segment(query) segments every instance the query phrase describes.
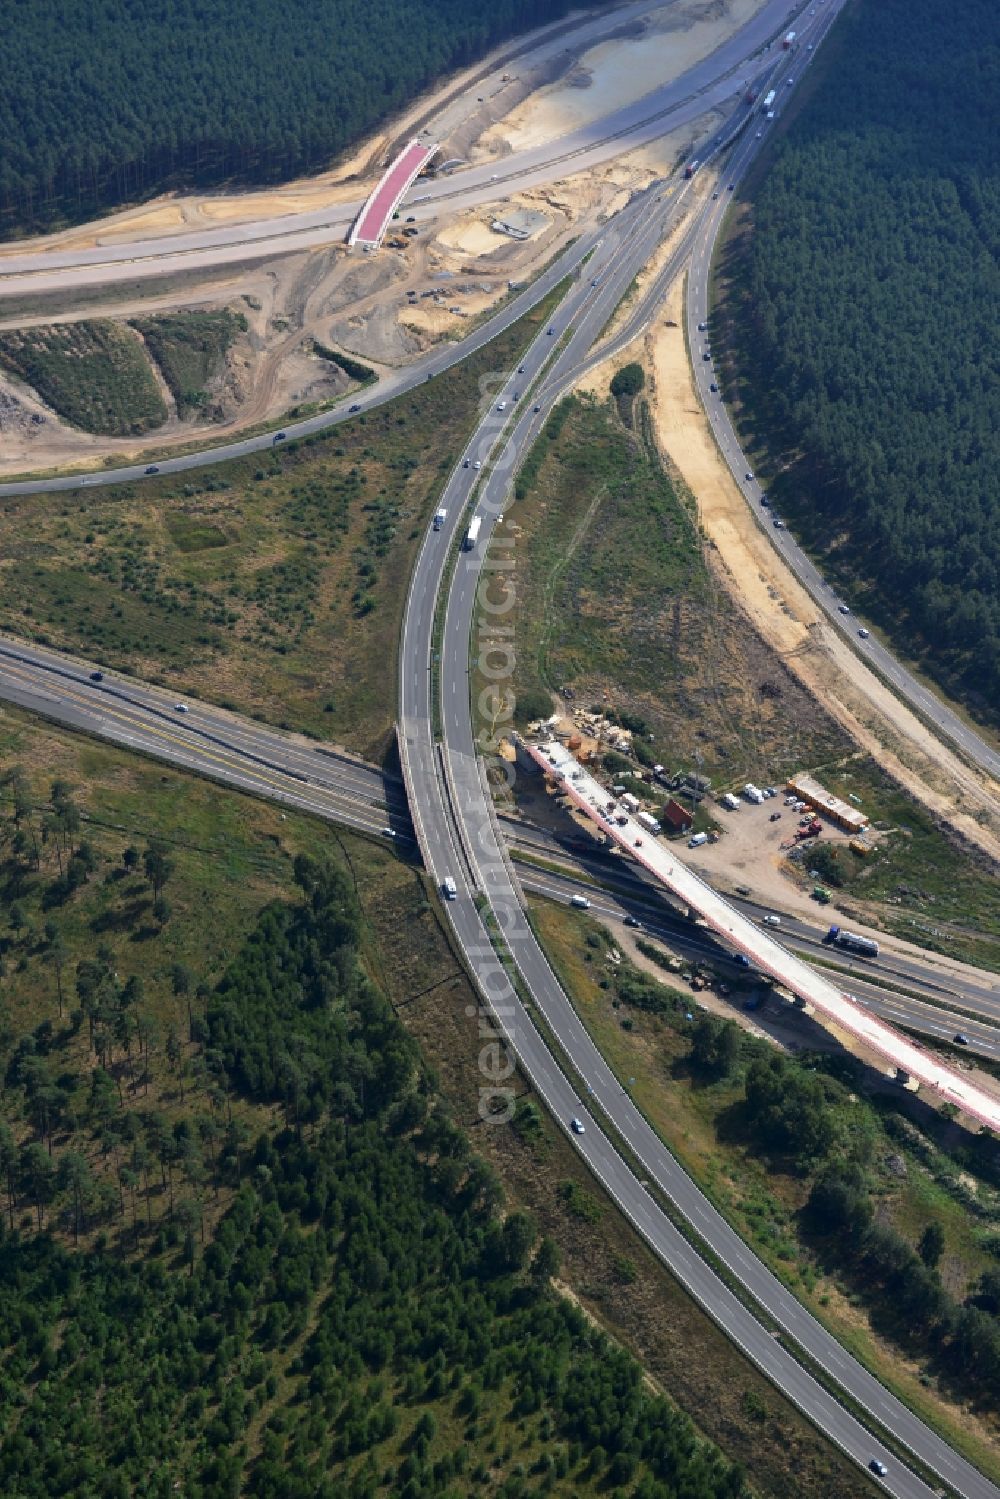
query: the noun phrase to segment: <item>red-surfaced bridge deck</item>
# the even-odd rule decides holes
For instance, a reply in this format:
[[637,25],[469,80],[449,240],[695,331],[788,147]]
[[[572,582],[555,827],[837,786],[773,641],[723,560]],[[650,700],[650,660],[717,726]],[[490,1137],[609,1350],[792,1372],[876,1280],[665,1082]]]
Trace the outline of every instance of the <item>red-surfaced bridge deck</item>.
[[368,248],[378,248],[394,213],[407,190],[438,149],[436,144],[424,144],[415,139],[410,141],[389,166],[363,207],[352,228],[348,243]]

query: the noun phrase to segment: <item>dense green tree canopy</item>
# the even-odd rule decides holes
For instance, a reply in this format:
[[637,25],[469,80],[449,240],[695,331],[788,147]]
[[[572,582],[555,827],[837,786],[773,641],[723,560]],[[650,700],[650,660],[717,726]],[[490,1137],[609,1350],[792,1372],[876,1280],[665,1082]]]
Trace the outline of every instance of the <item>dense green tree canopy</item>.
[[321,6],[308,0],[107,0],[72,5],[63,0],[15,0],[5,9],[4,42],[0,57],[0,229],[7,231],[90,213],[173,184],[207,186],[231,178],[257,182],[315,170],[447,70],[466,65],[503,37],[557,19],[570,8],[569,0],[330,0]]
[[1000,138],[1000,12],[992,0],[971,0],[958,12],[937,0],[868,0],[844,15],[825,77],[784,140],[756,195],[736,310],[743,392],[753,426],[775,455],[774,498],[813,547],[860,592],[854,598],[919,651],[988,716],[1000,713],[1000,370],[996,358],[996,331],[1000,323]]
[[[742,1474],[698,1438],[689,1419],[647,1388],[639,1366],[548,1285],[559,1257],[530,1216],[513,1210],[501,1218],[498,1186],[435,1095],[414,1043],[359,963],[360,919],[352,887],[337,870],[299,860],[300,905],[272,905],[205,1005],[206,1076],[225,1113],[210,1131],[192,1113],[171,1126],[161,1113],[125,1113],[107,1070],[94,1069],[111,1087],[96,1101],[110,1153],[119,1153],[121,1189],[101,1201],[87,1155],[35,1139],[19,1150],[13,1132],[0,1120],[0,1180],[8,1209],[0,1218],[0,1491],[30,1499],[125,1499],[128,1494],[224,1499],[243,1493],[269,1499],[372,1499],[377,1495],[599,1494],[635,1475],[647,1499],[743,1499]],[[140,1216],[153,1177],[170,1190],[170,1209],[143,1251],[126,1258],[104,1232],[84,1254],[69,1247],[82,1229]],[[23,1092],[38,1098],[39,1049],[34,1035],[15,1051],[5,1080],[7,1106]],[[214,1234],[205,1235],[200,1205],[206,1186],[237,1188]],[[81,1002],[95,1004],[115,977],[96,960],[77,971]],[[273,1123],[252,1138],[239,1105],[262,1107]],[[52,1096],[33,1124],[40,1136],[51,1135]]]

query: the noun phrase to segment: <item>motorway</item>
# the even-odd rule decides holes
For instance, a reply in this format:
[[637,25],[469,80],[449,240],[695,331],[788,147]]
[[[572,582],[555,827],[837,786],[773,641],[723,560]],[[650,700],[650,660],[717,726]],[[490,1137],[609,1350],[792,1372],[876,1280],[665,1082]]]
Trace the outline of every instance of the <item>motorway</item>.
[[[795,9],[785,0],[766,0],[760,11],[722,45],[675,80],[601,119],[534,148],[420,183],[407,208],[419,219],[434,217],[442,207],[455,211],[494,202],[506,195],[593,168],[694,120],[736,95],[752,66],[762,63],[768,47],[784,29]],[[85,249],[53,251],[21,250],[16,244],[0,247],[0,297],[101,284],[118,279],[205,269],[320,246],[345,237],[363,204],[360,200],[278,218]],[[427,126],[428,137],[436,133],[433,119]]]
[[[207,703],[107,671],[99,684],[90,679],[97,666],[41,646],[0,637],[0,697],[62,724],[247,792],[367,833],[387,836],[386,828],[406,847],[413,839],[405,790],[397,777],[314,741],[244,718]],[[933,1040],[948,1042],[959,1029],[969,1037],[971,1052],[1000,1058],[1000,977],[977,970],[935,968],[933,961],[885,950],[877,961],[832,953],[821,944],[825,929],[782,912],[782,942],[795,951],[833,963],[845,984],[877,1013]],[[567,901],[575,894],[588,894],[596,917],[619,921],[628,913],[683,954],[725,965],[729,955],[703,930],[678,914],[639,866],[604,853],[597,844],[583,856],[557,836],[514,819],[500,819],[507,846],[564,868],[540,870],[519,864],[520,882],[525,889]],[[757,919],[772,908],[731,894],[727,897]],[[911,991],[897,994],[886,983]]]
[[[940,1478],[968,1499],[1000,1493],[997,1488],[918,1419],[843,1349],[754,1255],[674,1161],[596,1048],[553,973],[525,916],[517,877],[503,849],[484,774],[470,703],[470,652],[488,666],[505,648],[502,619],[517,578],[509,542],[488,546],[496,518],[510,501],[510,477],[539,431],[539,423],[586,358],[586,351],[649,253],[642,224],[626,224],[627,212],[608,226],[606,238],[552,322],[566,343],[544,376],[541,414],[523,408],[475,500],[484,531],[477,547],[451,555],[466,519],[468,489],[458,468],[446,488],[447,528],[427,535],[416,564],[406,613],[400,669],[400,750],[416,832],[426,865],[438,881],[453,878],[458,894],[445,907],[485,1000],[538,1092],[565,1129],[573,1116],[584,1122],[586,1133],[569,1135],[595,1174],[700,1303],[803,1410],[864,1467],[874,1457],[886,1464],[885,1488],[895,1494],[929,1494],[928,1486],[891,1454],[792,1358],[701,1259],[656,1205],[599,1123],[609,1123],[641,1167],[782,1332]],[[567,1060],[568,1075],[556,1062],[494,952],[479,907],[487,903],[531,999]],[[498,423],[492,411],[481,426],[472,449],[488,460],[497,443]],[[449,565],[452,569],[439,652],[435,650],[436,605]],[[542,334],[524,363],[529,377],[540,370],[546,353]],[[730,174],[737,173],[753,150],[753,141],[739,150]],[[514,376],[502,395],[512,397]]]
[[[643,226],[627,222],[628,210],[606,230],[606,238],[552,322],[567,342],[545,375],[541,414],[523,408],[475,500],[485,530],[479,547],[453,554],[464,526],[468,488],[459,467],[446,488],[447,529],[427,535],[414,571],[405,622],[400,669],[400,750],[419,846],[435,880],[454,879],[458,898],[445,904],[455,932],[486,1002],[537,1091],[565,1129],[573,1116],[584,1122],[586,1133],[569,1137],[621,1207],[703,1307],[794,1402],[864,1467],[874,1457],[887,1465],[884,1488],[897,1495],[927,1495],[932,1491],[830,1395],[726,1286],[658,1207],[601,1125],[607,1121],[641,1167],[778,1328],[936,1474],[968,1499],[1000,1495],[996,1487],[922,1423],[844,1350],[752,1253],[665,1149],[589,1037],[546,960],[525,917],[516,875],[503,850],[485,781],[469,701],[470,644],[478,627],[483,647],[502,639],[502,615],[515,578],[504,550],[486,546],[496,517],[508,502],[511,474],[539,431],[539,423],[586,358],[586,352],[649,253]],[[535,1007],[566,1057],[568,1073],[560,1068],[497,959],[479,908],[487,903]],[[491,411],[471,448],[486,461],[494,451],[500,425]],[[440,648],[435,661],[435,606],[448,568],[453,564]],[[523,364],[530,379],[547,357],[543,333]],[[502,395],[513,396],[513,377]]]
[[[470,447],[486,464],[477,506],[485,527],[479,548],[454,556],[469,496],[468,471],[457,467],[446,488],[447,526],[439,533],[427,532],[411,582],[400,663],[400,747],[416,832],[427,866],[438,880],[453,876],[459,895],[446,909],[483,995],[540,1095],[564,1128],[574,1115],[586,1123],[586,1134],[571,1137],[596,1175],[689,1291],[747,1354],[821,1429],[864,1467],[874,1457],[888,1465],[883,1487],[892,1494],[922,1499],[934,1492],[812,1376],[726,1285],[683,1236],[623,1158],[602,1125],[610,1124],[652,1183],[671,1201],[720,1262],[783,1334],[950,1487],[968,1499],[997,1499],[1000,1491],[891,1395],[838,1344],[751,1252],[669,1155],[588,1037],[525,920],[518,882],[502,846],[477,751],[469,699],[468,661],[474,621],[481,618],[483,644],[499,639],[511,568],[502,551],[486,551],[495,518],[507,501],[511,474],[561,393],[571,384],[624,292],[660,242],[676,203],[650,192],[637,199],[605,228],[553,322],[552,339],[544,329],[523,362],[525,376],[511,374],[502,394],[509,402],[538,376],[537,413],[520,401],[509,433],[494,405]],[[533,1001],[569,1062],[569,1075],[560,1068],[499,963],[474,896],[486,897]],[[448,568],[454,562],[438,658],[435,662],[435,607]],[[131,710],[110,698],[101,708],[126,737],[137,732],[120,718]],[[167,706],[161,733],[177,741],[199,737],[191,724],[182,734]],[[223,751],[206,738],[189,752],[207,768]],[[687,234],[670,261],[675,275],[691,245]],[[264,784],[272,772],[264,765],[244,773]],[[325,797],[308,783],[302,797]],[[749,151],[741,147],[734,174]]]

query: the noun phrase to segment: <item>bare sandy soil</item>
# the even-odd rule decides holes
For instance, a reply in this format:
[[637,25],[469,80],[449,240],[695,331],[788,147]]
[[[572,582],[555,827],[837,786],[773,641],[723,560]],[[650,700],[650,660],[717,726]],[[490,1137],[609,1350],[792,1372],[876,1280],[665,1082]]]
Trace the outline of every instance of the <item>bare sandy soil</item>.
[[500,125],[484,136],[479,146],[484,156],[532,148],[590,123],[637,100],[675,78],[722,43],[759,10],[763,0],[675,0],[650,13],[636,37],[602,42],[583,53],[565,78],[533,95]]

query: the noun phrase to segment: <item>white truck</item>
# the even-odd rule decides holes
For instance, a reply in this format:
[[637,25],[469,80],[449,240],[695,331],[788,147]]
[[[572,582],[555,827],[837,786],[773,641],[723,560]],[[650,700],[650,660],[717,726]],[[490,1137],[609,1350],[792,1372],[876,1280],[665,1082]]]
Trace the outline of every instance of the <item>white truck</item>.
[[657,819],[651,814],[645,811],[640,811],[637,816],[637,821],[651,833],[655,835],[661,833],[661,825]]
[[776,92],[773,88],[765,96],[763,102],[763,109],[768,119],[773,118],[773,107],[776,96]]
[[793,30],[787,33],[782,42],[782,46],[783,50],[790,50],[795,42],[796,32]]
[[738,798],[732,793],[726,793],[721,799],[721,805],[728,810],[738,810],[741,804]]
[[634,814],[638,812],[640,805],[638,798],[631,793],[626,792],[621,795],[620,799],[623,806],[630,812]]
[[747,783],[743,789],[743,796],[752,803],[760,805],[765,799],[764,792],[758,787],[752,783]]
[[463,549],[467,551],[472,550],[476,545],[479,535],[481,527],[481,516],[475,515],[471,520],[463,542]]
[[437,532],[441,530],[447,518],[447,511],[443,508],[438,508],[434,514],[433,523],[433,530]]
[[698,832],[689,841],[689,848],[694,848],[701,847],[709,841],[707,832]]
[[570,904],[575,907],[581,909],[590,909],[590,902],[588,898],[579,894],[573,894],[570,899]]

